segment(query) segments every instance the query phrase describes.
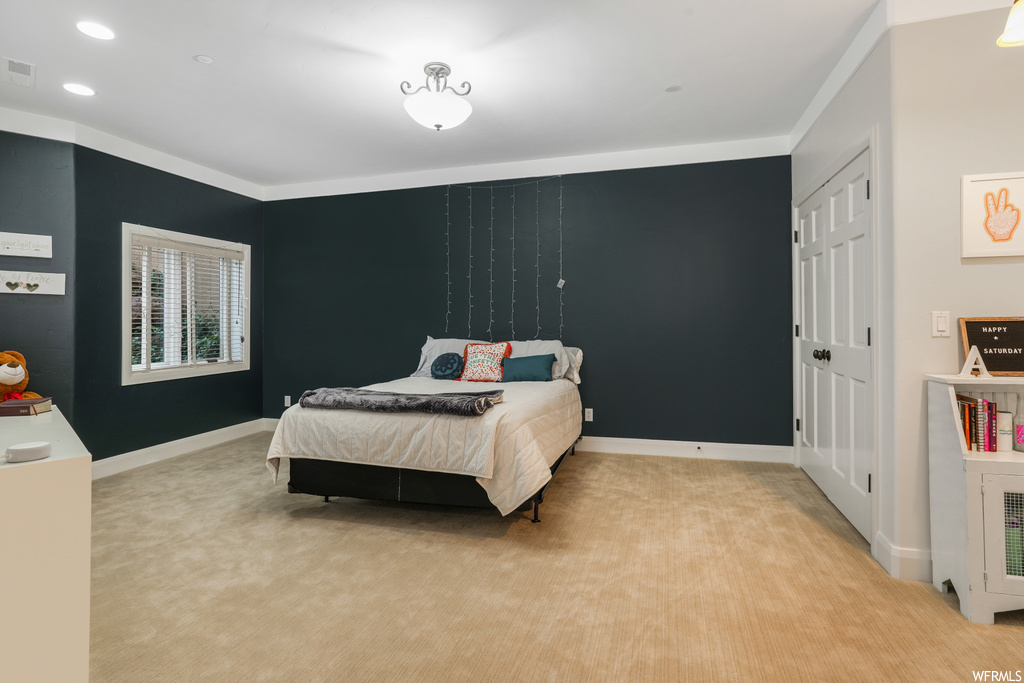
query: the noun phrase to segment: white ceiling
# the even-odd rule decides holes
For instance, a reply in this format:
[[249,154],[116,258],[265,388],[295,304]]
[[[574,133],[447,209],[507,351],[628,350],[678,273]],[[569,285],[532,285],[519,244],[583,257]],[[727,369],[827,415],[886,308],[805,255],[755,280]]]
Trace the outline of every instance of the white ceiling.
[[[524,0],[500,2],[496,0],[176,0],[37,0],[7,3],[0,11],[0,55],[38,66],[34,89],[0,81],[0,107],[67,120],[265,187],[559,157],[788,136],[879,0]],[[422,65],[431,60],[451,64],[453,85],[469,80],[474,113],[461,127],[436,133],[414,123],[403,110],[400,82],[423,83]],[[74,24],[84,18],[108,25],[118,36],[112,41],[97,41],[78,32]],[[60,87],[68,81],[88,84],[98,92],[91,99],[69,94]],[[202,53],[215,59],[205,66],[192,58]]]

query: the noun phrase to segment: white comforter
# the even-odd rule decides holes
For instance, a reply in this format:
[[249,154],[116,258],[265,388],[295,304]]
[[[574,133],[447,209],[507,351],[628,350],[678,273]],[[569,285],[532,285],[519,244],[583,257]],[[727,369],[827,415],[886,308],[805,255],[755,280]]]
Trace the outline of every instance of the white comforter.
[[551,480],[550,466],[571,446],[581,430],[581,403],[576,385],[570,380],[486,384],[412,377],[364,387],[376,390],[419,394],[504,389],[503,401],[478,418],[420,413],[384,413],[355,410],[306,409],[296,404],[282,414],[268,453],[268,467],[277,481],[280,458],[300,457],[474,475],[503,516],[514,510]]

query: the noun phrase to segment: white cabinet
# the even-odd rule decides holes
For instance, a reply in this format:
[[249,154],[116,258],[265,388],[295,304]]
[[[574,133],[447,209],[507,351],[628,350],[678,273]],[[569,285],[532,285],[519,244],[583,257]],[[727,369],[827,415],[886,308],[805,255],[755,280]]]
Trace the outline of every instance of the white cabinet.
[[0,661],[0,681],[73,683],[89,681],[89,629],[91,529],[91,456],[56,407],[50,412],[38,416],[0,417],[0,457],[11,444],[39,441],[50,441],[53,454],[46,459],[21,463],[0,462],[0,629],[3,651]]
[[928,375],[928,393],[929,468],[933,585],[945,593],[947,580],[956,589],[963,615],[974,622],[993,624],[995,612],[1024,609],[1024,571],[1021,556],[1024,508],[1024,452],[991,453],[968,451],[957,406],[956,394],[967,392],[1024,392],[1024,377],[963,378],[957,375]]

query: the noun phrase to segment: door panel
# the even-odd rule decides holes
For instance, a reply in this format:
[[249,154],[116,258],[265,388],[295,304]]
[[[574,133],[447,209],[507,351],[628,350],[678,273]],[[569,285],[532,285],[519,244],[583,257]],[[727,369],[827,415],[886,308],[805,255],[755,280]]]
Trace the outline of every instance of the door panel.
[[830,277],[831,312],[827,315],[832,324],[831,337],[831,345],[845,345],[847,341],[847,327],[849,320],[849,304],[846,284],[849,280],[849,270],[848,266],[849,254],[845,242],[832,246],[830,264],[831,269]]
[[815,449],[817,445],[816,438],[817,433],[814,408],[816,401],[815,379],[816,369],[803,363],[801,369],[801,423],[803,427],[800,433],[800,439],[804,447],[808,449]]
[[864,236],[850,240],[850,271],[851,293],[850,310],[852,334],[850,340],[854,347],[863,349],[867,347],[867,330],[871,323],[869,317],[871,302],[866,300],[864,293],[872,289],[868,280],[868,270],[870,266],[870,254],[867,250],[869,245],[868,241]]
[[[870,410],[872,404],[868,391],[868,383],[860,381],[854,381],[851,385],[853,426],[852,433],[852,442],[853,450],[852,455],[853,471],[862,473],[871,471],[874,463],[873,454],[873,442],[868,441],[869,437],[873,435],[873,422],[874,418]],[[866,496],[868,492],[864,477],[855,478],[850,483],[860,495]]]
[[850,389],[848,379],[840,375],[832,374],[831,378],[832,384],[833,435],[834,443],[831,461],[833,472],[842,479],[846,479],[850,457],[848,451],[851,416],[849,401]]
[[871,533],[871,495],[868,491],[868,478],[874,466],[874,398],[872,349],[868,344],[868,330],[874,317],[872,212],[867,190],[869,155],[865,150],[798,208],[799,288],[801,319],[799,388],[802,423],[811,432],[798,439],[800,465],[866,539]]

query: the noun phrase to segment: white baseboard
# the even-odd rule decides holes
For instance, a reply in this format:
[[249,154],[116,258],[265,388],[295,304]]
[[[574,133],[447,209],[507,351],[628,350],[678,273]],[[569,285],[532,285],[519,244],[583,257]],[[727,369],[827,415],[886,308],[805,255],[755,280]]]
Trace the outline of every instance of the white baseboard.
[[[794,464],[794,448],[786,446],[747,445],[606,437],[583,437],[577,447],[580,451],[604,453],[704,458],[722,460]],[[107,476],[261,432],[275,430],[280,419],[264,418],[127,453],[93,462],[93,480]]]
[[585,436],[577,446],[577,450],[586,452],[700,458],[736,461],[794,464],[795,456],[793,446],[783,446],[713,443],[607,437],[589,437]]
[[930,551],[914,548],[904,548],[896,546],[882,533],[878,532],[872,545],[872,554],[887,573],[896,579],[932,583],[932,564]]
[[272,431],[277,421],[265,418],[255,420],[200,434],[99,460],[92,462],[92,479],[97,479],[163,460],[217,445],[236,439],[265,431]]

